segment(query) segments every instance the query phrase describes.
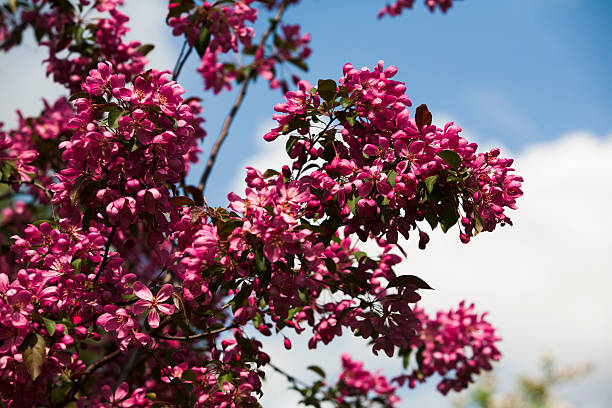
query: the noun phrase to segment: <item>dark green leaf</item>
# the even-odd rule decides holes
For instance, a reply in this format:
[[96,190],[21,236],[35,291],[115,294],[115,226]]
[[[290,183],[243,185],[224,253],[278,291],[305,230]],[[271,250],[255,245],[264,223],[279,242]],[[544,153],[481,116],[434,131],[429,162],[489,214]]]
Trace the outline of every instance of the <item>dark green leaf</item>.
[[289,154],[299,139],[297,136],[290,136],[287,141],[286,144],[286,152]]
[[436,215],[429,205],[425,210],[425,217],[427,221],[431,227],[432,230],[435,229],[438,224],[437,216]]
[[324,79],[318,81],[317,91],[320,97],[325,101],[329,102],[335,99],[337,87],[335,81],[330,79]]
[[462,160],[460,156],[455,152],[451,150],[445,150],[440,152],[439,153],[438,151],[437,156],[441,157],[450,167],[456,170],[460,167]]
[[458,214],[457,209],[454,202],[449,200],[443,202],[443,206],[441,216],[440,224],[443,231],[446,232],[458,221]]
[[244,222],[242,219],[231,219],[223,224],[222,226],[218,228],[217,232],[220,238],[223,240],[227,239],[227,237],[231,234],[234,229],[242,226]]
[[234,312],[243,305],[252,291],[252,287],[248,284],[247,285],[246,283],[242,285],[241,289],[234,297],[232,301],[232,309]]
[[195,373],[191,370],[189,369],[182,372],[181,379],[182,381],[186,381],[197,382],[197,377]]
[[404,287],[410,285],[414,285],[420,289],[433,289],[432,287],[420,278],[416,276],[412,275],[400,275],[389,280],[387,288],[396,287]]
[[194,45],[196,50],[201,59],[203,57],[210,42],[211,38],[211,32],[207,27],[203,27],[200,32],[199,36]]
[[308,71],[308,67],[304,61],[300,58],[291,58],[287,60],[287,61],[291,63],[297,67],[304,71]]
[[332,275],[336,273],[336,266],[335,262],[331,259],[329,258],[325,258],[324,261],[328,270]]
[[70,96],[69,101],[72,101],[81,98],[87,98],[89,97],[89,93],[87,92],[76,92]]
[[23,349],[22,356],[23,354],[23,361],[33,381],[40,375],[44,363],[46,343],[43,337],[37,333],[30,333],[26,338],[21,346]]
[[316,365],[311,365],[306,368],[314,372],[320,376],[325,379],[326,378],[326,374],[324,370],[320,367]]
[[154,45],[152,44],[145,44],[137,48],[137,53],[138,51],[141,55],[145,56],[149,53],[154,49]]

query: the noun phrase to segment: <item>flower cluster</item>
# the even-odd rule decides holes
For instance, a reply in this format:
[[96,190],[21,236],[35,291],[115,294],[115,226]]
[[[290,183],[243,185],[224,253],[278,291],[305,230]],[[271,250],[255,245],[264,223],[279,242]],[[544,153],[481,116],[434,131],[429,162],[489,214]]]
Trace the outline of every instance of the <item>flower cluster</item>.
[[396,387],[391,386],[388,382],[386,378],[378,373],[373,374],[363,368],[363,363],[352,360],[350,355],[345,353],[341,356],[342,362],[342,371],[339,377],[337,387],[341,394],[340,403],[346,403],[348,399],[356,394],[366,396],[370,393],[376,394],[378,398],[383,400],[382,405],[389,407],[396,407],[401,400],[395,393]]
[[437,388],[441,393],[446,394],[451,390],[460,391],[474,381],[474,375],[478,374],[483,370],[487,371],[492,369],[491,362],[499,360],[501,354],[495,345],[501,338],[496,335],[495,330],[485,319],[486,313],[479,315],[475,312],[473,304],[468,307],[462,301],[457,309],[446,312],[438,312],[435,318],[431,318],[418,306],[414,311],[422,326],[419,336],[411,340],[410,350],[417,350],[418,368],[408,375],[402,375],[392,380],[402,385],[406,382],[412,388],[419,382],[423,382],[429,377],[437,373],[443,377]]
[[[114,65],[118,72],[124,74],[129,80],[142,71],[147,62],[145,55],[152,47],[146,46],[134,41],[125,43],[122,39],[129,30],[126,24],[130,19],[115,8],[124,1],[110,0],[97,0],[92,4],[87,0],[81,0],[76,6],[69,1],[63,1],[59,7],[54,1],[42,0],[32,0],[16,3],[11,25],[7,27],[3,24],[5,20],[4,13],[0,17],[3,23],[0,23],[0,37],[4,37],[4,41],[0,38],[1,49],[7,50],[20,42],[23,33],[29,26],[33,29],[39,44],[48,48],[47,73],[56,82],[65,86],[73,92],[79,91],[81,82],[89,70],[101,61],[109,61]],[[82,19],[80,14],[87,5],[101,13],[109,13],[107,18],[99,18],[91,22]]]
[[[204,81],[204,89],[212,89],[216,94],[224,89],[231,90],[233,82],[249,81],[258,75],[269,81],[270,87],[287,89],[287,82],[278,78],[275,67],[280,63],[289,62],[301,69],[307,69],[304,61],[311,53],[309,46],[310,34],[301,35],[299,25],[281,25],[281,34],[273,33],[273,47],[266,47],[265,43],[271,31],[275,31],[278,21],[273,19],[268,33],[263,36],[261,45],[254,45],[255,32],[253,27],[249,25],[256,21],[260,12],[254,5],[260,1],[269,9],[278,9],[294,2],[285,1],[278,4],[269,1],[253,0],[243,0],[226,3],[210,3],[205,1],[198,5],[192,1],[178,1],[169,3],[168,24],[172,27],[174,36],[185,36],[186,43],[198,50],[201,60],[198,70]],[[225,62],[221,62],[223,54],[242,53],[241,58],[253,60],[248,64],[238,65],[234,62],[235,58]]]
[[[385,6],[379,11],[378,16],[380,18],[386,15],[393,16],[400,15],[403,11],[403,9],[411,9],[414,4],[414,0],[396,0],[393,4]],[[439,7],[444,14],[448,9],[452,7],[453,0],[425,0],[425,4],[432,12],[435,11],[436,7]]]
[[[293,168],[299,173],[306,167],[315,169],[309,175],[315,193],[328,211],[342,216],[346,224],[364,241],[371,234],[378,237],[385,236],[389,242],[397,242],[398,232],[408,239],[410,229],[419,228],[420,247],[424,249],[429,237],[416,224],[426,219],[433,229],[439,224],[445,232],[460,220],[463,230],[460,234],[461,241],[466,242],[481,231],[493,231],[497,224],[512,224],[503,207],[514,209],[516,199],[522,195],[521,187],[522,177],[510,174],[513,160],[499,158],[498,148],[486,153],[476,153],[477,146],[460,136],[461,128],[449,122],[442,129],[432,124],[432,117],[425,105],[420,106],[412,119],[407,108],[411,103],[405,93],[405,84],[390,79],[398,72],[395,67],[384,68],[382,60],[372,71],[366,68],[359,70],[347,63],[338,85],[332,80],[319,81],[317,89],[305,81],[299,82],[299,91],[286,93],[286,102],[275,106],[277,126],[264,136],[266,140],[274,140],[281,134],[290,134],[287,146],[290,157],[294,159]],[[316,164],[318,159],[324,159],[324,165]],[[316,123],[322,123],[322,130],[318,131]]]
[[[374,354],[398,355],[408,362],[415,349],[418,368],[394,380],[411,386],[436,372],[444,376],[439,390],[460,389],[499,356],[493,328],[470,307],[429,317],[415,305],[429,285],[415,275],[397,275],[394,269],[400,262],[398,238],[418,231],[419,246],[424,248],[429,236],[419,227],[423,220],[446,231],[459,222],[461,241],[510,222],[505,213],[521,195],[521,177],[512,174],[512,160],[500,158],[498,150],[478,154],[453,123],[437,128],[424,104],[411,116],[405,84],[392,79],[398,70],[380,63],[373,70],[345,65],[340,81],[320,80],[316,87],[294,78],[299,90],[285,93],[286,103],[276,105],[278,126],[264,137],[271,141],[285,134],[292,166],[262,172],[248,167],[245,194],[229,193],[227,209],[208,206],[202,190],[184,182],[191,163],[197,162],[198,144],[204,136],[199,99],[183,99],[184,89],[165,72],[144,69],[148,46],[123,42],[129,20],[116,9],[123,0],[14,1],[0,12],[0,37],[4,50],[17,43],[23,29],[34,27],[39,43],[49,47],[48,72],[74,94],[47,104],[39,118],[19,118],[18,128],[0,135],[0,184],[10,203],[0,214],[0,309],[0,404],[8,406],[135,406],[256,407],[261,393],[262,368],[271,362],[258,338],[276,333],[286,349],[292,349],[291,336],[309,330],[308,348],[330,343],[347,331],[366,340]],[[199,71],[214,93],[260,75],[274,87],[288,88],[276,75],[277,64],[287,62],[304,69],[311,39],[296,26],[279,23],[285,7],[297,1],[237,0],[217,2],[172,0],[167,21],[203,59]],[[335,386],[328,387],[321,381],[302,393],[306,404],[397,406],[399,400],[391,383],[344,354],[342,372]],[[277,13],[258,45],[254,45],[257,4]],[[222,62],[221,55],[240,52],[250,60],[243,67]],[[371,256],[359,250],[358,239],[376,244],[381,253]],[[88,11],[104,13],[98,20],[86,21]],[[445,10],[451,2],[426,2]],[[190,50],[178,59],[176,77]]]

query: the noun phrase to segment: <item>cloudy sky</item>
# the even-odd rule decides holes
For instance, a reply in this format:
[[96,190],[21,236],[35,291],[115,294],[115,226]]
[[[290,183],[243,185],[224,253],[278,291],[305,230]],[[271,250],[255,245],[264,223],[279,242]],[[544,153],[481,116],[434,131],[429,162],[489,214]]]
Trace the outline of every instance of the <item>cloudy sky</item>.
[[[601,408],[612,406],[612,358],[607,348],[612,342],[612,297],[607,293],[612,285],[612,243],[609,237],[612,223],[608,210],[612,201],[612,55],[610,51],[612,3],[605,0],[461,0],[445,15],[428,13],[421,5],[397,18],[377,20],[375,16],[384,0],[305,0],[288,12],[286,22],[302,24],[302,30],[311,32],[313,53],[305,79],[338,78],[344,63],[373,67],[380,58],[400,69],[397,79],[405,82],[414,105],[427,103],[438,125],[451,119],[463,127],[466,135],[484,147],[501,146],[504,154],[516,158],[515,167],[525,178],[524,193],[514,217],[515,226],[479,236],[468,245],[460,244],[453,229],[446,235],[436,231],[426,252],[417,250],[416,243],[405,243],[410,253],[400,270],[424,277],[436,290],[424,294],[424,303],[430,310],[453,308],[462,298],[475,303],[480,311],[490,311],[489,319],[505,338],[501,346],[504,357],[495,369],[503,387],[508,387],[519,373],[535,371],[541,354],[550,353],[563,363],[592,362],[596,370],[582,380],[559,390],[579,406]],[[262,82],[251,88],[209,183],[207,194],[209,201],[223,206],[226,193],[241,186],[244,166],[275,167],[283,160],[283,144],[265,144],[260,137],[270,126],[274,105],[281,97]],[[4,79],[0,110],[0,120],[13,125],[16,107],[31,115],[40,109],[43,95],[53,101],[63,90],[44,79],[43,56],[31,40],[23,47],[0,56],[0,74]],[[151,55],[152,68],[172,68],[181,43],[170,38],[164,24],[165,0],[126,0],[128,13],[132,18],[132,38],[158,45]],[[302,366],[317,362],[337,374],[340,354],[348,349],[374,369],[380,368],[392,375],[399,372],[398,361],[375,357],[358,342],[348,336],[335,344],[308,354],[307,362],[281,349],[282,339],[270,339],[269,346],[279,366],[308,378]],[[209,150],[233,99],[233,93],[217,97],[203,93],[194,58],[187,65],[180,81],[190,94],[203,96],[209,137],[203,148]],[[278,376],[270,375],[263,406],[290,406],[295,397]],[[451,406],[450,401],[436,394],[433,382],[414,392],[401,392],[405,402],[425,406]],[[294,350],[305,349],[305,342],[293,338]],[[196,167],[190,179],[197,180],[202,166]]]

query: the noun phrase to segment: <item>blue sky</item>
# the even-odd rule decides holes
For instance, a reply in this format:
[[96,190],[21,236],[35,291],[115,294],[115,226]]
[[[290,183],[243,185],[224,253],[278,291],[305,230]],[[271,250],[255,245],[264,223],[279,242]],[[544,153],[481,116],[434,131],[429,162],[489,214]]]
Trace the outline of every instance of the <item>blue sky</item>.
[[[308,62],[310,69],[303,77],[313,82],[320,78],[339,78],[344,62],[371,67],[380,59],[399,68],[397,79],[406,83],[408,94],[415,105],[427,103],[432,112],[442,112],[455,118],[460,126],[476,131],[481,138],[500,142],[514,151],[534,142],[554,139],[567,130],[588,129],[598,134],[604,134],[612,129],[609,121],[612,110],[612,53],[609,45],[612,40],[612,1],[549,0],[459,0],[447,14],[431,13],[419,3],[399,17],[377,20],[376,13],[385,2],[366,0],[306,0],[286,13],[285,22],[301,24],[303,31],[311,32],[313,54]],[[255,125],[271,117],[274,104],[282,99],[278,92],[269,90],[263,81],[251,88],[212,177],[209,193],[213,201],[221,200],[226,178],[233,168],[234,159],[248,153]],[[220,120],[226,113],[232,98],[204,97],[210,144],[220,128]],[[202,87],[200,78],[186,70],[181,82],[191,91]]]

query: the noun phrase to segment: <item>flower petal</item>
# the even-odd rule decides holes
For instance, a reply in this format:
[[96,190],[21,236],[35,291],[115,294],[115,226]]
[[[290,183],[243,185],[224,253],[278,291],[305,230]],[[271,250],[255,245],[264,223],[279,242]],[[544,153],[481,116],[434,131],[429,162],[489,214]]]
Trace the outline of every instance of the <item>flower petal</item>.
[[162,313],[168,315],[174,314],[175,308],[173,305],[166,304],[158,304],[157,306],[157,310]]
[[138,297],[145,300],[152,301],[153,297],[152,293],[147,286],[138,281],[136,281],[133,286],[134,290],[134,294]]
[[160,321],[160,317],[156,309],[151,309],[148,316],[148,322],[150,327],[153,328],[157,328],[159,325]]
[[166,284],[162,286],[162,287],[159,291],[156,297],[156,298],[158,302],[162,302],[170,297],[174,291],[174,286],[171,284]]

